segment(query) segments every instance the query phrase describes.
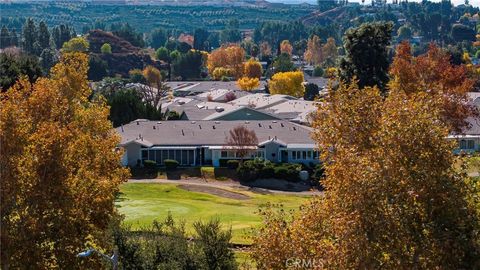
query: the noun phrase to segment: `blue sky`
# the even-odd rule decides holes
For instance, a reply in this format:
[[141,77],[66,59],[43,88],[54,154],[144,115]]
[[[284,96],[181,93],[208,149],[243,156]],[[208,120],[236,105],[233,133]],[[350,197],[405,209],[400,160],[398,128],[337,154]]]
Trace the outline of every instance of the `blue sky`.
[[[315,4],[318,2],[315,0],[266,0],[270,2],[275,2],[294,3],[302,3],[306,2],[308,3]],[[480,0],[469,0],[470,4],[477,7],[480,6]],[[463,4],[464,2],[464,0],[452,0],[452,3],[454,3],[454,5]],[[362,0],[350,0],[348,1],[355,2],[359,2]],[[440,2],[440,0],[430,0],[433,2]],[[366,3],[370,3],[372,1],[370,0],[366,0]],[[387,2],[391,2],[391,0],[387,0]],[[418,1],[420,1],[421,0],[416,0]]]

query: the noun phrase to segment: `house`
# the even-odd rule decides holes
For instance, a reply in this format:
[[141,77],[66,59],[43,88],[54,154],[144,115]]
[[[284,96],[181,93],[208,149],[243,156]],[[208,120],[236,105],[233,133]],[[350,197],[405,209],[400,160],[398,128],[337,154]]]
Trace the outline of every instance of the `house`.
[[228,103],[213,102],[196,100],[189,100],[186,98],[179,98],[171,102],[162,104],[162,112],[167,113],[171,111],[177,112],[180,116],[180,120],[223,120],[227,121],[232,120],[278,120],[279,118],[266,112],[261,112],[245,106],[241,106]]
[[317,109],[317,103],[313,101],[308,101],[301,99],[296,100],[289,100],[267,108],[261,111],[265,112],[271,115],[274,115],[281,119],[287,120],[298,123],[304,124],[308,124],[312,121],[310,115],[314,113]]
[[[226,82],[220,81],[170,81],[166,84],[171,87],[175,96],[182,96],[195,95],[214,90],[222,89],[235,90],[241,90],[237,85],[236,81],[230,81]],[[263,91],[267,82],[261,80],[258,89],[253,89],[256,91]]]
[[262,158],[277,163],[283,162],[290,163],[319,163],[318,153],[315,149],[315,144],[310,135],[312,129],[291,122],[279,120],[245,121],[152,121],[139,119],[117,128],[116,132],[121,136],[120,146],[124,148],[125,152],[121,163],[126,166],[135,166],[145,160],[154,160],[159,165],[163,165],[165,159],[173,159],[178,161],[181,166],[194,166],[207,165],[220,166],[221,160],[239,159],[237,152],[233,146],[229,146],[226,142],[229,135],[229,131],[240,125],[254,131],[258,139],[258,145],[245,146],[251,149],[251,154],[246,158]]
[[230,104],[241,106],[245,106],[259,110],[262,109],[266,109],[275,105],[285,102],[289,100],[295,100],[296,98],[291,96],[285,95],[274,95],[259,93],[253,94],[244,96],[231,101]]
[[[455,154],[465,153],[470,154],[468,153],[480,152],[480,118],[470,117],[466,120],[469,124],[469,128],[466,128],[463,132],[456,134],[451,134],[446,138],[456,140],[458,144],[457,148],[454,151]],[[480,92],[470,92],[469,94],[470,100],[470,104],[475,106],[480,110]]]
[[223,102],[227,102],[232,100],[238,98],[251,94],[250,92],[238,90],[232,89],[234,90],[226,89],[214,89],[216,90],[212,90],[205,92],[201,93],[195,96],[196,99],[201,100],[208,101]]

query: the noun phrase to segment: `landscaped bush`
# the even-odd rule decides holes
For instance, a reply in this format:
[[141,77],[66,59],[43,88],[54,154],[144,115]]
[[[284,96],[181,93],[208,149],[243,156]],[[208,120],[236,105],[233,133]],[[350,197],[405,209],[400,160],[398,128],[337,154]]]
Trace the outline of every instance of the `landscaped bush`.
[[156,168],[156,162],[152,160],[145,160],[144,159],[143,164],[146,169],[151,169]]
[[165,166],[167,170],[172,170],[176,169],[179,165],[179,162],[175,160],[167,159],[165,159],[164,162]]
[[275,177],[275,165],[270,162],[265,162],[264,167],[261,169],[259,177],[264,179],[273,178]]
[[300,180],[299,175],[301,168],[301,164],[283,164],[275,165],[269,161],[265,161],[260,159],[246,161],[237,168],[237,174],[240,180],[247,181],[252,181],[261,178],[265,179],[272,178],[282,179],[287,181],[296,182]]
[[239,166],[239,161],[237,160],[228,160],[227,163],[227,167],[230,169],[237,169]]
[[259,176],[260,171],[263,167],[263,161],[259,160],[248,160],[243,162],[237,169],[237,173],[240,180],[249,182],[254,180],[258,178]]
[[282,179],[292,182],[297,182],[300,180],[299,175],[299,173],[301,169],[301,165],[297,164],[281,164],[276,167],[275,168],[275,178]]

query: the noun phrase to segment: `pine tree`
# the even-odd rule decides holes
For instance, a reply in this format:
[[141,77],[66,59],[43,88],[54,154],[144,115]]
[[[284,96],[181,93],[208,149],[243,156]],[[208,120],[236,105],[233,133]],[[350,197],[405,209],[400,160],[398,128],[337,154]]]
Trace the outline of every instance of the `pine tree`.
[[40,22],[39,27],[38,39],[39,45],[42,51],[50,47],[50,34],[47,26],[44,21]]
[[8,30],[5,25],[3,25],[0,31],[0,48],[3,49],[7,47],[11,46],[11,39],[10,34]]

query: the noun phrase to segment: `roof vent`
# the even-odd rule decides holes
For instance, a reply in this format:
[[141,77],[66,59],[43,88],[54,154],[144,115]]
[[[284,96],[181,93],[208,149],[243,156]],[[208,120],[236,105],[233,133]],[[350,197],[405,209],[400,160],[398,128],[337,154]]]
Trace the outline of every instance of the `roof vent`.
[[122,124],[121,127],[121,131],[124,132],[124,129]]
[[182,100],[177,102],[179,105],[184,105],[185,103],[186,102]]
[[220,122],[219,121],[215,121],[215,124],[220,124]]
[[191,121],[191,124],[195,124],[197,122],[195,121]]
[[216,129],[215,125],[213,125],[213,129]]
[[245,121],[245,124],[249,124],[251,122],[249,121]]
[[261,127],[262,127],[261,123],[258,123],[258,126]]
[[273,126],[269,125],[269,129],[272,129],[272,127]]
[[139,125],[139,121],[137,121],[136,124]]
[[275,120],[271,122],[276,123],[278,122]]
[[215,107],[215,111],[221,113],[219,112],[223,112],[225,109],[223,107],[217,106],[219,107]]
[[182,136],[185,136],[184,131],[182,128]]
[[281,123],[281,127],[284,127],[284,125],[285,124]]
[[199,129],[202,129],[201,125],[199,125]]
[[161,124],[163,123],[159,121],[158,123],[157,121],[157,124]]
[[156,126],[154,124],[153,127],[154,131],[156,128]]
[[296,131],[296,127],[293,127],[293,130]]

